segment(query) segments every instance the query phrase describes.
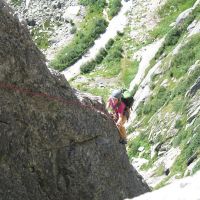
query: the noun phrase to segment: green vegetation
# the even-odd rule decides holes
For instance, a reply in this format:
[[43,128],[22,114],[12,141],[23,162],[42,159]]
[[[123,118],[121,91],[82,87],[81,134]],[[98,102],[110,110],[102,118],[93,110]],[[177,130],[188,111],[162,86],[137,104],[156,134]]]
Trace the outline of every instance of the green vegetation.
[[[186,128],[186,124],[188,124],[187,117],[188,109],[191,103],[189,97],[185,96],[186,93],[198,78],[200,73],[200,66],[198,63],[194,71],[187,73],[189,68],[200,59],[200,55],[199,50],[200,46],[199,42],[200,38],[200,33],[191,37],[187,42],[174,57],[170,57],[170,59],[164,59],[164,61],[169,63],[167,70],[163,71],[163,73],[158,76],[152,77],[152,85],[153,95],[145,102],[141,103],[137,112],[138,113],[137,120],[141,120],[140,128],[146,127],[146,124],[150,122],[149,120],[155,114],[163,105],[162,111],[161,109],[159,113],[170,112],[176,112],[182,116],[176,121],[175,126],[178,132],[176,136],[173,141],[173,146],[181,148],[182,152],[175,162],[173,166],[170,171],[170,175],[159,184],[155,187],[158,188],[164,186],[169,178],[179,173],[181,178],[183,176],[187,167],[187,163],[190,158],[195,155],[199,157],[200,149],[200,120],[199,115],[196,119],[190,126]],[[144,164],[140,169],[144,170],[148,169],[153,166],[155,159],[150,159],[148,163]],[[160,87],[161,83],[166,79],[168,80],[167,87]],[[162,167],[155,171],[156,175],[163,173]],[[193,171],[195,172],[200,169],[199,161]],[[167,43],[169,45],[174,45],[178,42],[176,40],[172,41]],[[135,147],[130,146],[130,152],[135,151]],[[148,136],[148,132],[152,129],[150,128],[145,131]],[[172,79],[173,77],[180,80],[173,81]],[[136,156],[132,152],[131,156]],[[168,53],[166,48],[164,52]],[[164,124],[163,128],[167,128]],[[139,143],[138,141],[135,142]]]
[[95,59],[91,61],[86,63],[87,64],[82,65],[80,69],[82,74],[90,73],[93,69],[94,71],[94,69],[96,65],[101,63],[106,55],[107,55],[107,51],[106,50],[102,48],[95,58]]
[[22,2],[22,0],[12,0],[11,2],[16,6],[20,6]]
[[178,129],[184,128],[182,127],[185,125],[186,121],[183,119],[178,119],[175,124],[175,128]]
[[122,82],[124,85],[122,86],[128,88],[131,82],[134,78],[138,70],[139,64],[139,62],[137,61],[132,61],[126,58],[124,58],[123,60],[122,58],[122,62],[121,69],[122,67],[121,76]]
[[158,176],[162,176],[163,175],[165,170],[165,167],[162,163],[154,172],[155,175]]
[[121,8],[122,7],[121,0],[110,0],[109,3],[109,10],[108,14],[110,18],[115,17],[113,16],[117,15]]
[[85,5],[83,6],[88,6],[88,7],[90,10],[90,12],[96,12],[94,11],[98,10],[102,11],[106,5],[106,0],[79,0],[80,4]]
[[[190,75],[186,76],[184,81],[181,81],[178,83],[173,87],[166,88],[164,87],[160,87],[160,85],[152,87],[154,91],[154,95],[150,97],[148,101],[144,103],[144,102],[141,103],[137,112],[139,118],[146,115],[148,119],[156,112],[165,104],[167,105],[168,102],[171,101],[175,111],[181,113],[185,112],[185,107],[187,103],[187,98],[184,98],[185,93],[198,77],[200,73],[200,67],[197,67],[195,71],[193,71]],[[197,34],[192,37],[187,44],[183,46],[177,55],[172,58],[170,70],[167,71],[165,75],[163,75],[163,79],[160,78],[160,83],[167,76],[170,81],[172,77],[179,78],[180,78],[185,75],[191,65],[193,65],[196,61],[196,60],[200,59],[200,50],[199,52],[200,44],[200,34]]]
[[144,163],[140,168],[141,170],[145,171],[153,167],[154,162],[156,161],[158,157],[157,156],[156,154],[152,159],[150,159],[148,163]]
[[129,142],[128,157],[130,158],[135,157],[139,155],[138,148],[142,146],[143,147],[145,148],[145,154],[144,152],[143,157],[148,158],[150,157],[149,151],[150,149],[150,145],[148,140],[148,136],[144,133],[142,133],[139,135],[134,139]]
[[[105,48],[104,50],[104,48],[100,49],[100,51],[97,55],[94,60],[92,60],[89,62],[88,62],[82,66],[81,67],[81,73],[84,74],[89,73],[95,69],[96,65],[100,64],[104,59],[107,55],[109,53],[113,51],[109,51],[114,43],[114,40],[112,39],[110,40],[109,40]],[[117,57],[120,56],[120,57],[122,56],[121,53],[119,54],[118,53],[119,52],[123,51],[117,47],[115,50],[115,51],[118,55],[114,55]]]
[[163,6],[161,8],[158,12],[159,16],[160,16],[161,20],[159,24],[151,33],[152,37],[154,38],[163,37],[171,28],[169,25],[176,20],[176,19],[180,13],[189,8],[192,7],[196,0],[186,0],[188,1],[182,0],[168,0],[166,4]]
[[78,60],[80,59],[83,54],[87,52],[87,51],[94,43],[94,42],[99,36],[101,34],[105,31],[108,24],[106,20],[103,18],[102,13],[104,8],[106,4],[105,0],[100,0],[96,1],[90,0],[80,0],[80,3],[86,6],[87,6],[87,14],[85,18],[81,24],[79,30],[77,30],[73,29],[72,32],[76,33],[73,39],[70,44],[69,44],[61,50],[50,64],[50,66],[58,70],[62,70],[68,67],[73,64]]
[[200,50],[199,52],[200,44],[200,34],[196,34],[198,35],[194,35],[186,45],[182,48],[181,49],[177,55],[172,59],[170,71],[170,76],[172,77],[179,78],[183,76],[188,70],[190,66],[194,64],[196,61],[200,59]]
[[171,102],[172,106],[173,106],[173,110],[177,113],[178,113],[182,114],[186,112],[186,106],[188,102],[188,98],[185,97],[184,100],[182,96],[178,96],[174,98]]
[[187,29],[188,26],[192,23],[194,19],[198,17],[200,12],[199,13],[200,9],[198,6],[185,20],[184,18],[184,21],[175,27],[170,30],[167,34],[164,42],[162,46],[157,53],[155,57],[155,59],[157,59],[165,52],[169,52],[172,48],[173,47],[177,44],[181,37],[186,33]]
[[[122,50],[120,37],[117,37],[115,41],[111,40],[110,40],[106,46],[106,49],[102,49],[95,59],[95,60],[92,61],[81,67],[82,69],[81,68],[82,73],[88,73],[94,70],[92,73],[89,74],[90,78],[91,77],[101,76],[107,78],[111,78],[116,76],[119,75],[119,74],[121,70],[121,62],[123,50]],[[95,70],[94,71],[95,67],[100,64],[101,66],[102,67],[97,70]]]
[[167,185],[167,183],[166,183],[170,178],[170,176],[166,176],[168,177],[164,178],[164,180],[163,180],[153,188],[153,190],[157,190]]
[[[198,116],[195,121],[193,125],[186,129],[184,128],[182,129],[176,138],[176,145],[178,145],[181,147],[182,151],[180,155],[177,159],[175,164],[172,168],[172,174],[176,174],[178,172],[182,173],[183,176],[185,170],[187,166],[187,162],[189,158],[195,154],[199,154],[200,152],[200,126],[199,128],[200,120],[200,116]],[[188,143],[189,140],[189,145]],[[197,167],[196,170],[198,167],[197,165]],[[178,143],[177,141],[178,139]]]
[[33,29],[31,34],[32,34],[33,39],[38,47],[41,49],[47,49],[49,45],[49,37],[48,30],[51,29],[51,25],[50,20],[46,20],[41,26]]
[[47,32],[45,31],[41,32],[40,29],[34,29],[32,33],[33,38],[35,38],[34,40],[37,45],[40,49],[47,49],[49,45],[49,41],[48,40],[49,36]]
[[145,103],[144,102],[142,103],[141,104],[138,111],[137,110],[138,117],[140,117],[144,115],[148,115],[148,119],[149,118],[155,113],[169,100],[171,92],[164,87],[159,87],[159,89],[157,93],[153,96]]
[[50,65],[54,68],[58,70],[62,70],[69,66],[73,64],[79,59],[80,59],[83,54],[93,45],[95,40],[99,37],[100,34],[104,32],[107,26],[107,23],[103,18],[99,17],[95,17],[95,19],[88,21],[88,24],[86,21],[87,26],[80,31],[76,33],[75,37],[71,43],[67,46],[62,49],[57,55],[55,59],[52,61]]

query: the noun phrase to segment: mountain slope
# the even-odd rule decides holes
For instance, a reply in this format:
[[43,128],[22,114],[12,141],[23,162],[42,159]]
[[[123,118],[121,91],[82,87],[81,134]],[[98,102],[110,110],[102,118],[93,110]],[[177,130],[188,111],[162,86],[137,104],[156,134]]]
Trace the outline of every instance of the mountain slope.
[[[130,127],[131,137],[136,138],[129,142],[129,156],[142,158],[137,161],[133,159],[133,165],[138,167],[151,185],[159,187],[166,183],[171,182],[176,177],[182,177],[195,172],[199,169],[198,165],[199,155],[199,135],[200,131],[199,126],[199,87],[198,85],[200,72],[199,69],[199,23],[199,12],[200,6],[198,0],[194,5],[179,15],[173,26],[165,36],[164,41],[162,45],[151,61],[144,75],[143,79],[139,82],[138,89],[135,95],[135,103],[133,107],[132,120]],[[141,153],[139,147],[142,147]]]

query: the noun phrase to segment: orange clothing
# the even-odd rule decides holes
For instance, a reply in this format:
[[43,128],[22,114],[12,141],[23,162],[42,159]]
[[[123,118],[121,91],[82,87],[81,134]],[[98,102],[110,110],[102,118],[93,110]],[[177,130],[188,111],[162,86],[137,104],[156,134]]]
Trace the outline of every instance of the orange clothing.
[[124,114],[121,118],[121,119],[117,124],[118,129],[120,134],[120,137],[125,140],[126,140],[127,135],[126,134],[126,130],[124,126],[124,125],[127,120],[126,116]]

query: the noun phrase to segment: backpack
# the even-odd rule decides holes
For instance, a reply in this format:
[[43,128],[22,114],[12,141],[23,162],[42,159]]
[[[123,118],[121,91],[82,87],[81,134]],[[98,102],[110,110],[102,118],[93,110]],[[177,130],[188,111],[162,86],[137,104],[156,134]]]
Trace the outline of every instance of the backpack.
[[134,102],[134,99],[132,93],[131,95],[131,91],[130,93],[127,89],[123,89],[122,92],[122,96],[121,101],[127,106],[125,107],[130,109],[132,106]]

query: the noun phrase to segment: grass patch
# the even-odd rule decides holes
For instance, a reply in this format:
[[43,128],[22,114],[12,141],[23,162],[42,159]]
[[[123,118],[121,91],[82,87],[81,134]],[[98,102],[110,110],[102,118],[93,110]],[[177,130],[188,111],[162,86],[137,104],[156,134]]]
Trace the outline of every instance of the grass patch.
[[149,118],[161,108],[164,104],[168,102],[170,98],[171,92],[164,87],[161,86],[156,94],[156,95],[150,97],[150,99],[145,103],[143,102],[141,103],[137,112],[137,114],[139,118],[143,116],[144,115],[148,115]]
[[130,61],[129,59],[125,58],[123,58],[121,63],[122,63],[121,67],[122,69],[121,74],[121,78],[123,85],[123,87],[128,88],[131,82],[134,78],[137,73],[139,65],[139,62],[137,61]]
[[156,28],[151,32],[151,36],[154,38],[159,38],[164,36],[171,28],[169,25],[173,22],[175,21],[179,14],[183,12],[185,10],[193,6],[193,4],[197,1],[195,0],[186,0],[188,1],[182,0],[168,0],[166,4],[159,9],[158,13],[161,19],[160,22]]
[[165,167],[162,163],[154,172],[155,175],[158,176],[162,176],[164,174],[165,170]]
[[149,158],[150,156],[150,151],[149,153],[150,147],[150,146],[147,135],[144,133],[142,133],[135,138],[136,139],[131,140],[128,144],[129,148],[128,149],[128,156],[130,160],[133,157],[135,157],[139,155],[138,148],[142,146],[145,148],[145,153],[143,155],[144,158]]
[[171,103],[172,103],[173,109],[176,113],[178,113],[182,114],[186,112],[186,106],[188,102],[188,100],[185,96],[184,100],[182,96],[178,96],[176,97],[175,97]]
[[158,158],[156,154],[152,159],[150,159],[148,163],[144,163],[140,168],[141,170],[146,171],[151,168],[153,167],[154,163],[157,159]]

